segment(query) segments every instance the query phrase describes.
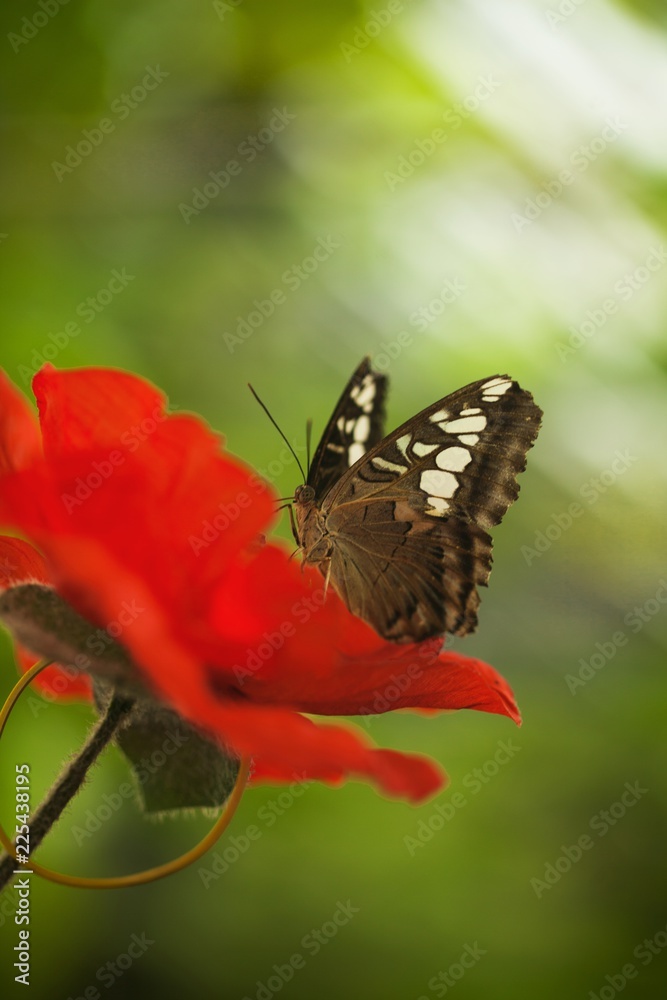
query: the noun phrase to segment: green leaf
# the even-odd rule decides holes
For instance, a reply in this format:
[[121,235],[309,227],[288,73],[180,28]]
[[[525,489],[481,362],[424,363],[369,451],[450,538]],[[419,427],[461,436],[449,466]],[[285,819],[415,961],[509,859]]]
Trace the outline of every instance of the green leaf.
[[84,671],[113,685],[118,693],[134,696],[148,695],[141,673],[125,649],[102,629],[97,627],[79,614],[51,587],[39,584],[26,584],[9,588],[0,595],[0,618],[13,634],[16,641],[39,657]]
[[196,808],[214,808],[222,806],[233,790],[239,770],[239,760],[231,755],[229,750],[214,742],[172,710],[147,700],[137,702],[126,724],[116,735],[115,741],[132,765],[145,811],[151,813]]

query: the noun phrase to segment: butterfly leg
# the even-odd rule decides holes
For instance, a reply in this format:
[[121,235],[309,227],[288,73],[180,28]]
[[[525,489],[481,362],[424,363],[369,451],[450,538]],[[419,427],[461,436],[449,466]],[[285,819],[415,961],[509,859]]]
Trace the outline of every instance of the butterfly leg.
[[290,521],[291,525],[291,529],[295,540],[300,548],[301,545],[296,525],[292,504],[288,504],[287,507],[289,511]]
[[324,594],[326,598],[326,596],[328,589],[331,572],[331,560],[327,560],[327,568],[325,577],[324,590]]

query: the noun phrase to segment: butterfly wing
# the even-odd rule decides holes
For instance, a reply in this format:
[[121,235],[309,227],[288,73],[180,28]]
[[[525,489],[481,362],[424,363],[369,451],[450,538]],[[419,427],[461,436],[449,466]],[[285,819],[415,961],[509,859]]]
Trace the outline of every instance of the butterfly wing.
[[396,642],[417,642],[447,632],[463,635],[475,629],[480,600],[477,587],[487,584],[491,562],[491,537],[475,523],[455,518],[431,521],[405,505],[404,509],[389,500],[368,504],[360,522],[349,518],[341,523],[335,511],[328,525],[335,537],[330,566],[330,581],[350,610],[366,621],[385,639]]
[[322,435],[309,468],[307,482],[315,490],[315,501],[319,504],[327,494],[355,462],[382,439],[384,433],[385,403],[388,381],[386,374],[372,372],[368,356],[358,366],[345,388]]
[[373,447],[347,471],[327,495],[321,507],[333,544],[329,578],[352,612],[367,620],[383,637],[399,642],[418,641],[447,631],[462,635],[475,629],[479,602],[478,587],[487,583],[491,565],[491,540],[486,529],[499,522],[520,491],[515,477],[525,468],[526,455],[538,432],[542,413],[529,394],[509,377],[500,375],[477,381],[436,402]]

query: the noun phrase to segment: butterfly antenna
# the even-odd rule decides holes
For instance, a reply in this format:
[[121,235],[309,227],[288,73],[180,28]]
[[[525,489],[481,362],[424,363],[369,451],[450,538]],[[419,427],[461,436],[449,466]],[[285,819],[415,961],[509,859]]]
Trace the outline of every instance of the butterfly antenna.
[[289,450],[295,459],[303,478],[304,482],[305,482],[307,478],[300,461],[294,449],[285,435],[275,420],[250,383],[248,383],[248,386],[253,395],[264,411],[286,444]]
[[306,432],[306,438],[307,460],[307,467],[308,475],[310,472],[310,458],[311,444],[312,422],[312,418],[307,419]]

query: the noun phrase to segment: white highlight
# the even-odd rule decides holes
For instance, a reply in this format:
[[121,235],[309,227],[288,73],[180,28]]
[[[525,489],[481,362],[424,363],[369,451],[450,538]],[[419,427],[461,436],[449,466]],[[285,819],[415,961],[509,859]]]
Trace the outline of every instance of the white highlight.
[[439,468],[445,470],[452,472],[459,472],[463,471],[472,459],[471,453],[462,447],[454,446],[446,449],[439,453],[436,458],[436,463]]
[[434,470],[427,470],[421,474],[420,483],[420,488],[430,496],[445,498],[451,498],[458,487],[458,482],[455,476],[448,471]]
[[464,417],[449,421],[443,425],[440,425],[446,432],[455,434],[464,433],[474,433],[484,430],[487,422],[485,417],[482,413],[481,415]]

